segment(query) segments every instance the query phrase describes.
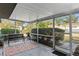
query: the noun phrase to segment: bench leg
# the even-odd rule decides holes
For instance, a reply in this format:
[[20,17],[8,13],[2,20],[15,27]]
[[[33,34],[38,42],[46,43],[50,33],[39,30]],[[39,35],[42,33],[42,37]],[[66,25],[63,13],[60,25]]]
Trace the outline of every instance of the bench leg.
[[23,41],[25,44],[25,39],[23,37]]
[[10,46],[10,43],[8,39],[8,46]]

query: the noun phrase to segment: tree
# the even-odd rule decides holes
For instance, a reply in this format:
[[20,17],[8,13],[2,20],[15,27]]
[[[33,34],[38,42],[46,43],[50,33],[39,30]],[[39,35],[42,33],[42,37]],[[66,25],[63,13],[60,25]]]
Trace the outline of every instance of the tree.
[[44,21],[46,22],[41,22],[37,23],[39,29],[40,28],[48,28],[50,26],[47,26],[53,23],[50,21]]
[[59,26],[62,24],[63,20],[64,19],[56,18],[56,25]]
[[0,24],[0,28],[11,28],[9,29],[14,28],[15,28],[15,26],[13,22],[9,20],[3,19],[3,20]]
[[63,25],[65,28],[66,30],[66,27],[69,21],[67,20],[63,20]]
[[66,27],[69,21],[69,17],[67,16],[65,16],[63,17],[56,18],[56,24],[57,26],[61,26],[65,27],[66,30]]
[[50,26],[47,26],[53,23],[49,21],[44,21],[46,22],[41,22],[29,24],[26,25],[23,30],[23,33],[28,33],[29,32],[30,33],[33,28],[37,28],[38,25],[38,28],[48,28]]
[[36,23],[32,23],[31,25],[30,23],[26,25],[22,31],[22,33],[28,33],[29,32],[30,33],[33,28],[36,28]]
[[72,15],[72,21],[73,23],[77,23],[78,19],[79,18],[74,15]]

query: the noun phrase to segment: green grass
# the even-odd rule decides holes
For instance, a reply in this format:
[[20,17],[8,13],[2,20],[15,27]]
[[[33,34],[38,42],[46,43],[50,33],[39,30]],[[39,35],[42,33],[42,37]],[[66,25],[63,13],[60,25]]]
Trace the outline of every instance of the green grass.
[[[79,43],[79,33],[74,33],[73,32],[72,37],[73,42],[78,43]],[[69,38],[69,34],[64,34],[64,42],[68,42],[70,39]]]

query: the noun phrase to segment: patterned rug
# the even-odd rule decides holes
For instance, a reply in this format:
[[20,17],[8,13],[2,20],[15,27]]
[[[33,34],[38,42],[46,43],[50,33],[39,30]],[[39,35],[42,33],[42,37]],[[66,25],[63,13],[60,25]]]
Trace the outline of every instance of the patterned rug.
[[30,43],[23,43],[16,45],[8,47],[5,47],[4,52],[5,52],[5,56],[12,56],[18,54],[16,53],[21,53],[21,52],[30,50],[37,47],[37,44],[34,42]]

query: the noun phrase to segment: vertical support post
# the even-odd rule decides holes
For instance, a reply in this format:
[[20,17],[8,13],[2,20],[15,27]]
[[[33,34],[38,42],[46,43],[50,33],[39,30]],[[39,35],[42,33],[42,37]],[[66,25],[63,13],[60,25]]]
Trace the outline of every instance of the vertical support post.
[[55,51],[55,18],[53,18],[53,29],[52,27],[53,31],[53,48]]
[[25,40],[23,32],[22,34],[23,26],[23,22],[21,22],[21,33],[23,36],[23,41],[25,44]]
[[[39,43],[39,37],[38,39],[39,35],[38,37],[39,31],[38,24],[38,20],[36,23],[37,33],[37,43]],[[38,13],[36,18],[37,20],[38,18]]]
[[39,31],[38,26],[38,22],[36,23],[37,31],[37,43],[39,43],[39,38],[38,40],[39,35],[38,37]]
[[[16,21],[14,21],[15,25],[15,35],[16,33]],[[15,15],[15,20],[16,18],[16,13]]]
[[21,28],[21,33],[23,29],[23,23],[22,21]]
[[3,38],[3,43],[2,52],[2,56],[5,56],[5,43]]
[[15,22],[15,35],[16,33],[16,20]]
[[[30,33],[30,39],[32,40],[31,34],[31,30]],[[31,24],[33,23],[28,23]],[[31,29],[31,26],[30,27]]]
[[73,54],[72,49],[72,20],[71,22],[72,18],[72,15],[70,13],[69,18],[69,27],[70,37],[69,35],[70,40],[70,42],[69,40],[70,46],[69,45],[70,48],[70,55],[72,55]]

